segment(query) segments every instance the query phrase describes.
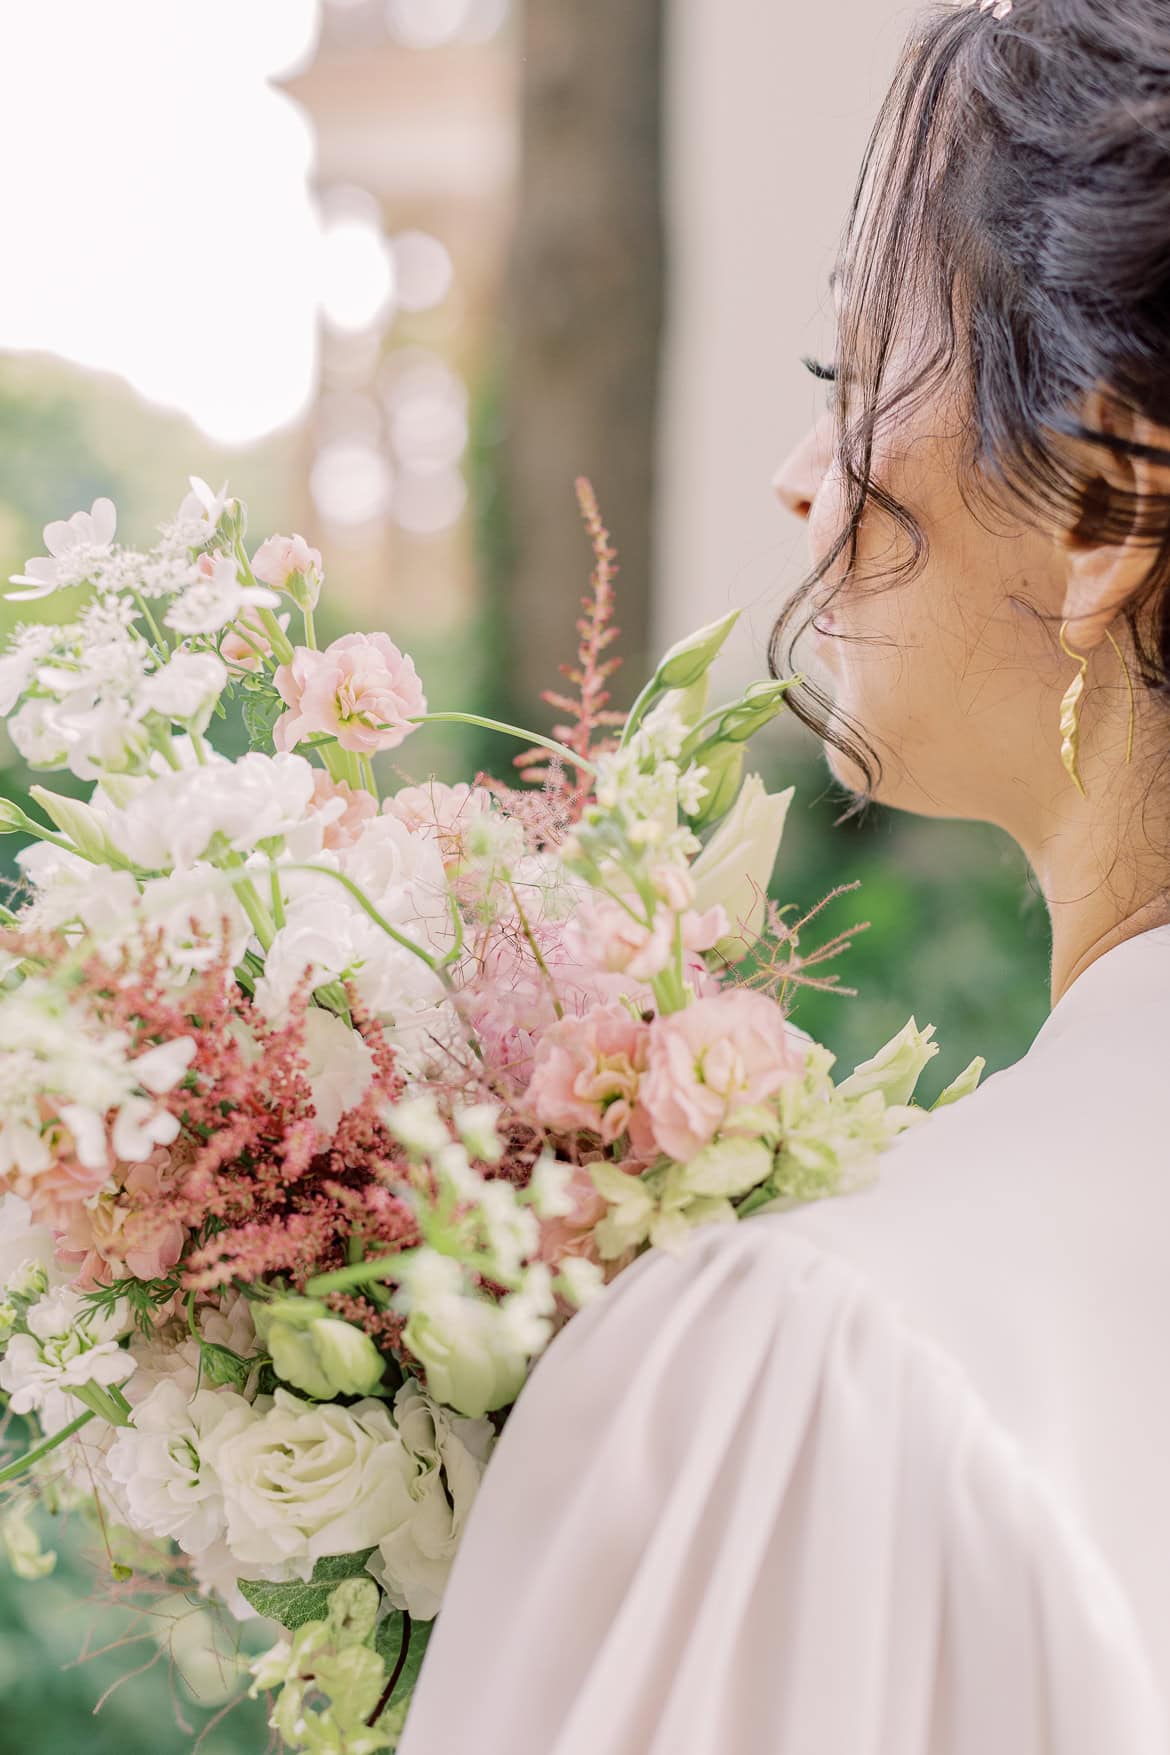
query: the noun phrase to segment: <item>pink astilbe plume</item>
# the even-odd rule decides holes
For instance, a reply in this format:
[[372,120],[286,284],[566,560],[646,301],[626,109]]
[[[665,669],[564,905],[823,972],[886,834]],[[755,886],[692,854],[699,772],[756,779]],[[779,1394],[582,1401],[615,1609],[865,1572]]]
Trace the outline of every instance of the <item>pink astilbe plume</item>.
[[[575,482],[579,507],[592,545],[594,561],[590,593],[582,599],[583,614],[578,621],[579,644],[575,663],[560,666],[562,674],[577,692],[573,695],[547,690],[541,698],[567,717],[553,729],[553,735],[577,755],[589,761],[613,745],[607,733],[623,724],[626,714],[609,709],[609,682],[622,660],[605,656],[620,632],[612,621],[615,604],[614,584],[617,556],[602,518],[592,484],[583,476]],[[591,780],[586,770],[578,769],[568,772],[563,764],[550,760],[547,750],[538,747],[515,758],[515,764],[529,781],[539,782],[574,821],[590,796]]]

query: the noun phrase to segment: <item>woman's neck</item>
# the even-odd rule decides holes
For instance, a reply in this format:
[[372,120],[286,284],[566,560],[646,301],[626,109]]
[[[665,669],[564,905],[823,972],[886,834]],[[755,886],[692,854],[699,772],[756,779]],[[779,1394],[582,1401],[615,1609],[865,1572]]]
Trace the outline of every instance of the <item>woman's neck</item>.
[[1170,885],[1165,854],[1156,852],[1140,801],[1115,797],[1111,811],[1093,810],[1091,799],[1069,808],[1063,823],[1048,832],[1038,846],[1023,845],[1046,899],[1052,927],[1052,1002],[1057,1003],[1080,975],[1098,959],[1127,940],[1170,921]]

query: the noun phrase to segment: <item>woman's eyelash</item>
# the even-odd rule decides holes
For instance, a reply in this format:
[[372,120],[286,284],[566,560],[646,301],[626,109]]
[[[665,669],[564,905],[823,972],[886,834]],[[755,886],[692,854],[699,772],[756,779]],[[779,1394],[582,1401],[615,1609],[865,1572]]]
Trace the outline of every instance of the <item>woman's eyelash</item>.
[[802,362],[805,367],[814,378],[825,382],[834,383],[837,379],[837,365],[823,363],[810,356],[804,356]]

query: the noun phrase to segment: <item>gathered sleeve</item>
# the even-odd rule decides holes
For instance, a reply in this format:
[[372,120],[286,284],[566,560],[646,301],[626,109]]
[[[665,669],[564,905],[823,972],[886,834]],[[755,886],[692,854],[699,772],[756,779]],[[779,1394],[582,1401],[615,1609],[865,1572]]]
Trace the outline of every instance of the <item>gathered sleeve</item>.
[[850,1265],[810,1244],[776,1217],[698,1230],[681,1258],[651,1250],[568,1325],[536,1368],[498,1445],[470,1518],[402,1743],[402,1755],[1103,1755],[1166,1755],[1165,1729],[1126,1604],[1112,1577],[946,1354],[913,1331]]

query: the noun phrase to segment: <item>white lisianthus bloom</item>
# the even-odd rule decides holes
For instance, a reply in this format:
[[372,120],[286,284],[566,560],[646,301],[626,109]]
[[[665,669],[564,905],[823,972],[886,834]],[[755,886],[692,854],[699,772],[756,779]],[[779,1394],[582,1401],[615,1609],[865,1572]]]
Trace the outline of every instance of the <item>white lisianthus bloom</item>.
[[62,587],[83,583],[90,578],[95,566],[108,556],[116,531],[116,509],[112,501],[103,497],[95,499],[89,512],[79,511],[66,520],[54,521],[44,527],[43,534],[48,556],[27,560],[25,573],[11,576],[11,582],[24,588],[8,594],[12,601],[39,599]]
[[409,1483],[414,1470],[385,1404],[369,1398],[347,1407],[336,1404],[310,1405],[277,1388],[270,1406],[234,1408],[205,1441],[202,1456],[222,1482],[229,1548],[244,1565],[280,1566],[307,1580],[318,1558],[372,1547],[410,1515]]
[[97,1309],[68,1287],[54,1291],[31,1308],[27,1315],[28,1333],[12,1336],[0,1368],[0,1386],[9,1393],[12,1412],[22,1415],[41,1408],[53,1391],[70,1391],[90,1383],[106,1386],[123,1383],[134,1373],[136,1361],[118,1342],[130,1326],[129,1306],[121,1299],[108,1311]]
[[217,838],[234,851],[249,851],[263,841],[283,837],[307,816],[313,795],[314,770],[305,759],[290,753],[270,757],[252,751],[234,763],[218,760],[194,769],[165,773],[138,790],[124,808],[111,814],[108,827],[112,841],[124,855],[151,872],[186,868],[204,857]]
[[212,653],[179,652],[143,683],[139,696],[140,703],[149,710],[157,712],[169,722],[192,726],[199,732],[205,730],[228,679],[227,667]]
[[[397,1296],[398,1307],[410,1313],[402,1336],[407,1347],[426,1369],[428,1389],[437,1400],[473,1420],[511,1403],[521,1391],[532,1355],[541,1350],[552,1325],[539,1329],[541,1295],[512,1294],[500,1304],[464,1292],[462,1272],[456,1263],[425,1247],[402,1257],[399,1272],[404,1290]],[[551,1290],[545,1285],[548,1307],[552,1306]]]
[[940,1051],[934,1040],[935,1026],[920,1030],[912,1017],[904,1028],[872,1058],[858,1066],[852,1074],[837,1085],[837,1097],[858,1098],[877,1091],[890,1106],[908,1105],[924,1068]]
[[248,586],[239,578],[235,559],[221,556],[215,559],[206,573],[201,571],[183,593],[171,606],[165,617],[165,625],[184,636],[205,635],[217,632],[251,608],[274,608],[281,602],[277,593],[262,586]]
[[252,1410],[243,1397],[227,1389],[200,1388],[193,1394],[176,1378],[163,1378],[134,1407],[133,1426],[119,1430],[105,1460],[110,1477],[121,1487],[121,1500],[135,1530],[175,1541],[188,1554],[200,1553],[223,1535],[226,1525],[222,1491],[217,1473],[203,1461],[207,1438],[235,1409]]
[[305,1045],[309,1079],[318,1130],[327,1139],[332,1138],[343,1115],[361,1101],[373,1077],[373,1055],[361,1036],[337,1016],[318,1007],[311,1007],[304,1017]]
[[778,794],[768,794],[758,775],[748,774],[733,807],[690,868],[696,891],[694,907],[701,910],[722,904],[730,923],[731,933],[715,947],[728,962],[743,959],[762,929],[769,889],[787,814],[795,790],[790,788]]
[[441,1408],[416,1382],[407,1380],[394,1397],[394,1418],[405,1450],[416,1470],[408,1489],[413,1506],[409,1518],[383,1537],[367,1566],[383,1586],[392,1605],[423,1621],[438,1614],[454,1556],[496,1437],[490,1421],[464,1419]]

